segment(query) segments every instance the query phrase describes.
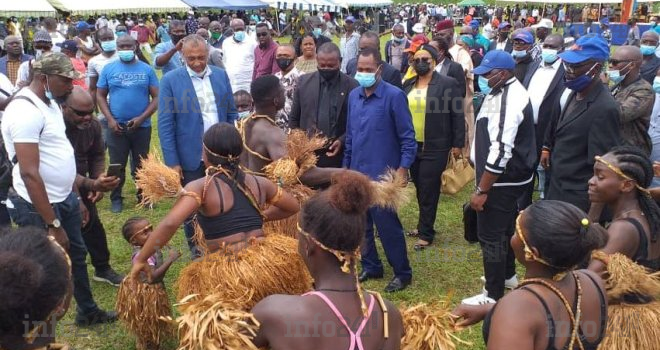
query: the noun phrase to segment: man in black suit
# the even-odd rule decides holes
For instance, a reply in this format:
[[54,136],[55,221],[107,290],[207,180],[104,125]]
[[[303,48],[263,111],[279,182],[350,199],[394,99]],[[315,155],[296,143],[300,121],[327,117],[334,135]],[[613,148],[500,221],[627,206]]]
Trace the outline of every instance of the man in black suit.
[[[561,112],[560,105],[560,99],[564,90],[564,70],[561,59],[557,55],[563,51],[563,37],[558,34],[552,34],[546,37],[542,45],[542,60],[533,62],[529,68],[529,72],[522,83],[530,93],[530,100],[533,112],[535,128],[537,159],[540,159],[544,138],[551,121],[558,119]],[[531,182],[525,192],[518,201],[519,210],[524,209],[531,204],[534,186],[534,182]],[[539,188],[544,187],[546,176],[539,176]]]
[[497,36],[496,49],[505,51],[511,53],[513,49],[513,41],[509,37],[512,26],[509,22],[502,22],[498,27],[498,32]]
[[[381,79],[403,90],[401,72],[388,63],[383,61],[381,64]],[[362,50],[366,48],[372,48],[380,52],[380,39],[377,33],[371,31],[367,31],[361,35],[359,42],[359,49]],[[352,58],[347,64],[347,74],[354,78],[357,71],[357,58]]]
[[599,76],[604,63],[609,57],[609,49],[606,41],[600,35],[579,38],[575,43],[576,49],[566,51],[558,55],[563,61],[565,72],[564,84],[571,92],[560,98],[561,112],[555,128],[550,133],[543,147],[541,163],[549,164],[552,170],[548,199],[565,201],[575,205],[585,211],[589,211],[588,181],[593,175],[594,156],[606,154],[612,147],[621,144],[619,108],[606,85],[600,81]]
[[311,133],[319,132],[328,139],[328,147],[317,152],[318,158],[317,167],[341,167],[343,159],[343,149],[347,119],[347,102],[348,94],[359,84],[354,79],[340,71],[341,54],[339,49],[335,43],[326,43],[319,48],[317,54],[318,71],[301,76],[294,94],[289,123],[290,129],[302,129]]

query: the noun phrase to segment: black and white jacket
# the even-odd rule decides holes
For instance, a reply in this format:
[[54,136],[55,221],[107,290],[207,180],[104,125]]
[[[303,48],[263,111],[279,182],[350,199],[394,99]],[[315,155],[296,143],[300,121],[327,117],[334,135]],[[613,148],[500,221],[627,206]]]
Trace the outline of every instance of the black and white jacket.
[[493,187],[524,185],[532,181],[537,157],[533,113],[528,92],[516,78],[511,78],[503,87],[493,91],[486,96],[477,115],[475,134],[471,151],[471,159],[475,165],[477,185],[485,170],[500,176]]

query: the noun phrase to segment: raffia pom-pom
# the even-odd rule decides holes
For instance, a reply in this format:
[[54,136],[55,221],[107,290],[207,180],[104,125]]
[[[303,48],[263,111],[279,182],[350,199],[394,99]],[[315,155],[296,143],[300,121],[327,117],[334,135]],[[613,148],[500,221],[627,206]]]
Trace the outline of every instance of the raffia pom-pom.
[[651,272],[644,267],[634,262],[624,255],[619,253],[609,255],[609,261],[607,264],[607,269],[609,277],[606,282],[606,288],[609,301],[615,303],[623,299],[624,295],[635,294],[639,294],[656,300],[660,300],[660,272]]
[[287,157],[273,162],[263,168],[268,178],[280,183],[284,186],[292,185],[299,182],[298,177],[299,168],[294,159]]
[[142,159],[141,167],[137,170],[136,177],[136,187],[141,190],[142,200],[138,205],[145,206],[157,203],[163,198],[174,198],[179,196],[182,188],[181,183],[181,179],[178,172],[164,164],[159,156],[152,152],[147,157]]
[[163,318],[171,317],[172,313],[167,293],[161,284],[149,284],[131,280],[130,278],[125,278],[120,285],[117,296],[116,307],[117,313],[119,318],[128,331],[132,333],[141,341],[159,345],[164,339],[172,338],[174,334],[174,329],[171,325],[163,321]]
[[409,201],[409,193],[406,188],[407,179],[402,177],[393,169],[388,169],[386,173],[380,176],[379,181],[372,181],[372,185],[374,197],[374,205],[379,207],[397,210]]
[[240,300],[227,300],[216,294],[212,294],[205,297],[198,295],[190,295],[183,299],[177,305],[181,315],[176,320],[180,341],[178,350],[198,350],[202,349],[219,350],[235,350],[244,349],[257,350],[252,341],[261,326],[251,313],[241,310],[242,299],[252,297],[246,294]]
[[471,343],[464,341],[453,334],[456,331],[454,318],[452,316],[447,302],[437,302],[439,303],[428,304],[422,303],[412,307],[406,308],[399,308],[402,314],[404,330],[404,335],[401,341],[401,349],[406,350],[455,350],[458,343],[470,346]]

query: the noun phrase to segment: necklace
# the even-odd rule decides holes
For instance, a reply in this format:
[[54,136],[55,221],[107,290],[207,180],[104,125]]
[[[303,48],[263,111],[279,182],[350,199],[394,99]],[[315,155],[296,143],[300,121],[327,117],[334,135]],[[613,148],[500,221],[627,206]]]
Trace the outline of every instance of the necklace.
[[353,292],[357,292],[357,288],[349,289],[339,289],[323,288],[314,289],[317,291],[321,291],[338,292],[346,293]]
[[[615,221],[622,218],[628,214],[634,212],[641,212],[641,210],[639,209],[631,209],[633,210],[629,210],[622,213],[612,220]],[[642,216],[644,215],[642,211]]]
[[577,304],[576,313],[575,315],[570,304],[562,292],[556,287],[544,279],[540,278],[532,278],[523,280],[517,288],[518,289],[526,285],[533,284],[540,284],[551,290],[556,295],[560,298],[566,309],[573,327],[571,334],[571,337],[568,349],[573,349],[576,339],[578,345],[581,350],[585,349],[577,334],[581,317],[581,311],[582,291],[581,282],[574,270],[572,274],[576,282],[577,290]]

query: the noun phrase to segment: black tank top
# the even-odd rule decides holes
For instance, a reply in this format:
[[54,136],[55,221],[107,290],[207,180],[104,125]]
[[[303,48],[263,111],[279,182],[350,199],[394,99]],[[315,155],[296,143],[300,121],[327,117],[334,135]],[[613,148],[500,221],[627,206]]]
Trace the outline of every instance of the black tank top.
[[[234,182],[223,175],[221,175],[212,179],[217,190],[220,200],[221,209],[219,214],[215,216],[206,216],[200,213],[197,214],[197,220],[204,233],[205,239],[210,240],[222,238],[238,233],[262,229],[263,225],[263,219],[259,211],[255,208],[247,197],[237,186]],[[228,211],[224,213],[224,201],[220,187],[219,181],[222,181],[229,185],[233,196],[233,207]],[[258,190],[258,198],[262,197],[259,182],[255,179]]]
[[637,219],[633,218],[626,218],[622,219],[632,224],[636,228],[638,235],[639,239],[639,243],[638,248],[632,260],[638,264],[647,268],[654,272],[658,271],[660,268],[660,257],[653,259],[649,259],[649,244],[647,236],[643,226]]
[[[592,282],[598,291],[600,302],[600,311],[601,327],[598,339],[592,343],[588,342],[585,336],[584,336],[581,328],[578,329],[578,336],[584,346],[584,350],[596,350],[603,338],[607,327],[607,306],[605,298],[596,281],[590,276],[590,275],[585,274]],[[546,321],[548,324],[548,343],[547,350],[557,350],[555,347],[555,337],[556,327],[554,319],[546,302],[539,294],[531,289],[523,287],[521,289],[532,293],[541,303],[545,309],[546,317]],[[486,316],[483,322],[483,329],[482,329],[484,341],[487,345],[489,335],[489,331],[491,323],[491,319],[497,305],[497,303]],[[576,290],[576,297],[574,298],[573,311],[575,314],[577,307],[577,287]],[[567,348],[571,340],[561,349],[566,350],[573,350]]]

